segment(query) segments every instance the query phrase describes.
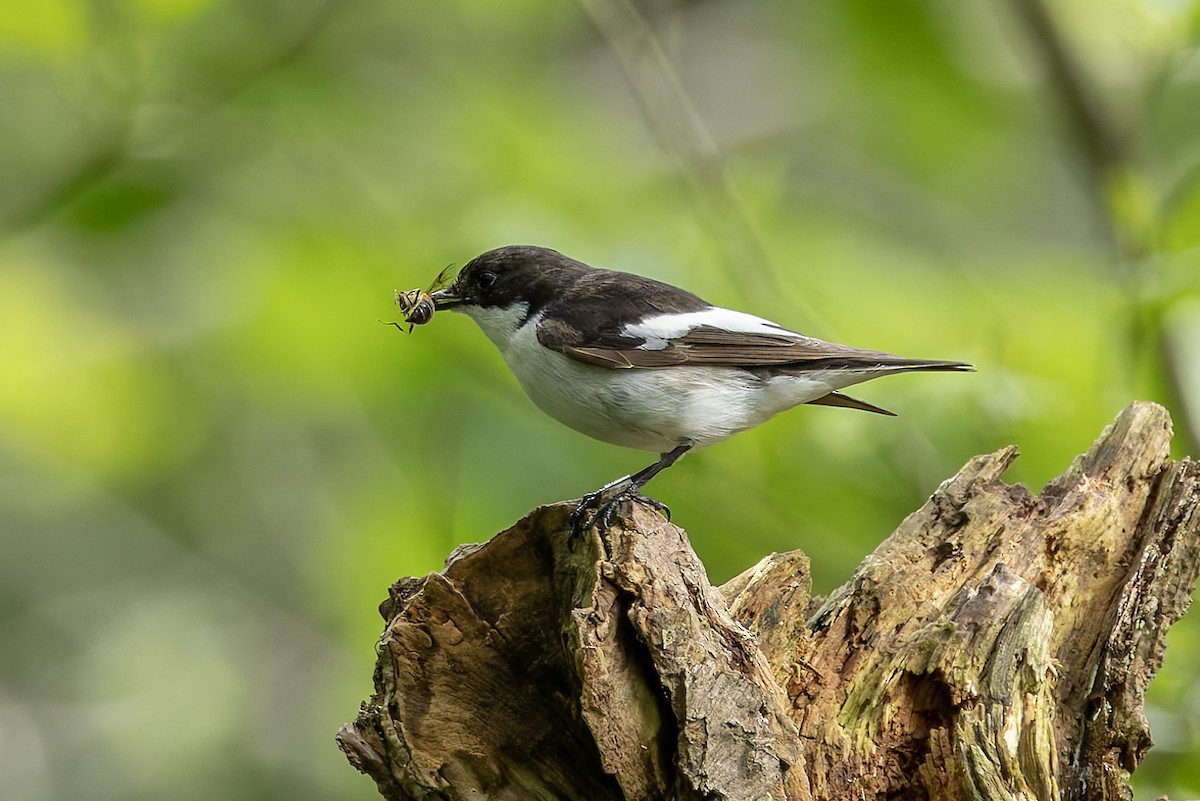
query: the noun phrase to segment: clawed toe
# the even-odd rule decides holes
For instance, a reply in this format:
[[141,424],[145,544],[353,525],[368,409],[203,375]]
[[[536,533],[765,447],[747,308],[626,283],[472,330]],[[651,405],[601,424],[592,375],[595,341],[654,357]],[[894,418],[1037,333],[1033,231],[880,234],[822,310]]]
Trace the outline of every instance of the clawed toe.
[[669,521],[671,520],[671,511],[668,505],[655,499],[640,493],[638,493],[630,498],[646,505],[650,506],[660,513]]
[[568,521],[570,529],[569,538],[573,541],[582,537],[583,533],[591,527],[595,520],[595,515],[589,516],[589,511],[602,499],[603,490],[584,495],[569,516]]
[[650,506],[665,516],[669,522],[672,516],[669,507],[664,503],[644,495],[632,487],[602,501],[603,491],[594,492],[583,496],[568,518],[570,529],[570,537],[572,541],[579,539],[584,533],[593,527],[598,527],[602,530],[607,530],[610,526],[618,504],[623,501],[637,501]]
[[603,529],[607,529],[610,524],[615,503],[620,499],[619,495],[596,505],[601,499],[600,493],[590,493],[583,497],[572,512],[568,519],[570,527],[570,540],[575,541],[582,537],[585,532],[598,524]]

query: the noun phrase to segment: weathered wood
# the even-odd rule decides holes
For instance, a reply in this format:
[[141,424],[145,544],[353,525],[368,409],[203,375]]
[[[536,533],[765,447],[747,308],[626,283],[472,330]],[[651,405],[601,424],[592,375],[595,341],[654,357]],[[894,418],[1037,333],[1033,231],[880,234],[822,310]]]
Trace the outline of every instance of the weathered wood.
[[1142,709],[1145,688],[1161,663],[1166,629],[1186,611],[1200,567],[1200,466],[1169,460],[1170,420],[1162,408],[1141,402],[1127,408],[1085,455],[1037,496],[999,480],[1016,455],[1014,448],[974,458],[915,512],[827,599],[809,599],[808,560],[799,552],[772,555],[719,589],[712,588],[684,533],[647,507],[629,507],[610,530],[571,543],[565,534],[568,504],[543,507],[485,544],[456,550],[442,572],[398,582],[380,609],[388,625],[381,640],[373,697],[337,738],[353,765],[372,776],[387,799],[1130,799],[1127,780],[1151,742]]

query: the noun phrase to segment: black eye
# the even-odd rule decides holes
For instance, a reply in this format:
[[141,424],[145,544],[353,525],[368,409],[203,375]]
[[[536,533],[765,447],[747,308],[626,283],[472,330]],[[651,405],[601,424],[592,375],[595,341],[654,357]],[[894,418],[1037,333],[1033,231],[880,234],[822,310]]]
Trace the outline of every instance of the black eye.
[[487,289],[493,286],[497,279],[497,275],[493,272],[485,270],[479,273],[479,274],[476,278],[477,285],[482,289]]

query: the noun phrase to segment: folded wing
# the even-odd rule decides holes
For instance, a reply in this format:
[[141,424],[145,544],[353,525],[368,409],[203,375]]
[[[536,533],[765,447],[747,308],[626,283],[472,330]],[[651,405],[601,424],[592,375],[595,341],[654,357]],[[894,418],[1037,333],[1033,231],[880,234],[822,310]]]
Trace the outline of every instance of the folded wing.
[[800,335],[736,331],[701,325],[668,340],[647,340],[625,334],[573,342],[565,339],[542,338],[542,344],[577,360],[609,369],[662,368],[684,365],[696,365],[753,368],[775,367],[786,374],[820,370],[914,369],[919,370],[970,370],[969,364],[953,361],[908,359],[883,352],[850,347]]

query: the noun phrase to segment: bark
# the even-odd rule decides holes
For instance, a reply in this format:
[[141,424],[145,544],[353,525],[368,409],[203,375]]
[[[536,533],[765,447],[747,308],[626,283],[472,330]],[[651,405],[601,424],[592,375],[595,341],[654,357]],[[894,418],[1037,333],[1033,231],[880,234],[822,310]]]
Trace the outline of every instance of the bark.
[[1161,407],[1139,402],[1126,409],[1091,448],[1038,496],[1000,479],[1017,454],[1013,448],[974,458],[907,519],[827,598],[810,598],[807,558],[801,553],[773,554],[722,587],[712,588],[684,533],[648,507],[628,506],[610,530],[571,542],[565,532],[569,503],[541,508],[486,543],[457,549],[442,572],[397,582],[380,610],[387,623],[379,648],[374,695],[337,739],[353,765],[373,778],[386,799],[1131,799],[1128,778],[1152,742],[1143,712],[1144,690],[1162,662],[1166,629],[1186,611],[1200,566],[1200,469],[1195,462],[1169,460],[1170,418]]

